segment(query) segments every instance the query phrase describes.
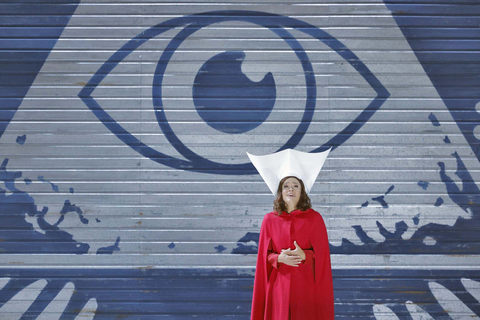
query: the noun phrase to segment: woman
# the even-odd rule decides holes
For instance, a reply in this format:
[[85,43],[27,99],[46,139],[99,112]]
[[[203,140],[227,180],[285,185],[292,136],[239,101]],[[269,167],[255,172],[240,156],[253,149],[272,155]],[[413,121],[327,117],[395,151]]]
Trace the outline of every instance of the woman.
[[303,180],[296,176],[289,175],[283,177],[277,187],[273,211],[265,215],[261,226],[253,295],[251,320],[334,320],[334,296],[328,236],[322,216],[312,208]]

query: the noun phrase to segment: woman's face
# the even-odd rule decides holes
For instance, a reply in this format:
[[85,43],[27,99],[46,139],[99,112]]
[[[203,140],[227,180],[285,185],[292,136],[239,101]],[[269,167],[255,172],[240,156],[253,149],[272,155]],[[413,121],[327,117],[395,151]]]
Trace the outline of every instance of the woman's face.
[[298,179],[291,177],[286,180],[283,184],[282,189],[282,198],[285,203],[287,207],[296,208],[296,206],[300,198],[301,192],[301,185]]

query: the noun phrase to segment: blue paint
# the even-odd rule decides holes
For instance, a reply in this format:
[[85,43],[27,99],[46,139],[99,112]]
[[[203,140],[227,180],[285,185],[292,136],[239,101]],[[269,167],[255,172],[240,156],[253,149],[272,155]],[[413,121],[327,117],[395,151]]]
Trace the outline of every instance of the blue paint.
[[26,135],[25,134],[21,136],[17,136],[16,140],[16,144],[17,143],[21,145],[23,145],[25,143],[26,139]]
[[420,217],[420,213],[416,215],[412,218],[412,219],[415,225],[418,225],[420,220],[419,217]]
[[24,181],[26,185],[28,185],[32,183],[32,180],[27,178],[25,178]]
[[376,201],[380,204],[381,204],[383,208],[387,208],[389,207],[387,203],[384,199],[384,195],[380,196],[374,198],[371,198],[371,200]]
[[[195,153],[183,144],[174,133],[167,121],[163,108],[162,95],[162,87],[163,75],[171,58],[175,51],[185,39],[197,31],[212,24],[230,21],[246,21],[269,29],[287,42],[297,56],[304,70],[307,90],[305,111],[302,119],[294,134],[278,151],[288,148],[294,148],[300,141],[307,131],[315,109],[316,97],[316,85],[314,72],[308,57],[300,44],[285,28],[292,28],[311,36],[327,45],[350,64],[367,82],[377,94],[368,106],[344,129],[327,142],[311,152],[323,152],[332,146],[332,150],[342,144],[360,129],[391,95],[361,60],[350,50],[346,46],[326,32],[312,25],[297,19],[263,12],[249,11],[215,11],[175,18],[164,22],[144,31],[128,42],[118,51],[112,55],[109,59],[96,73],[78,95],[104,125],[122,141],[140,154],[164,165],[183,170],[195,171],[204,173],[242,175],[258,173],[251,163],[229,164],[214,162],[204,158]],[[163,132],[171,144],[188,160],[184,160],[168,156],[144,144],[118,124],[98,103],[91,95],[94,90],[111,71],[133,51],[150,39],[174,28],[185,26],[167,46],[159,60],[155,73],[152,91],[155,113],[159,124]]]
[[103,247],[98,249],[96,254],[113,254],[114,251],[118,251],[122,250],[119,247],[120,237],[117,237],[115,244],[111,246]]
[[174,242],[171,242],[167,247],[171,249],[175,248],[175,246]]
[[78,207],[73,204],[71,204],[69,200],[65,200],[64,205],[61,211],[60,212],[61,216],[58,221],[53,225],[56,226],[64,220],[64,216],[69,212],[75,212],[78,214],[80,221],[84,224],[88,224],[89,220],[85,218],[84,218],[82,210]]
[[[72,7],[70,4],[74,3],[75,5],[76,1],[70,1],[66,2],[62,1],[50,1],[42,0],[38,1],[37,0],[33,1],[15,2],[18,4],[15,6],[11,5],[2,7],[2,13],[6,15],[25,15],[27,11],[29,14],[45,15],[67,15],[72,13]],[[58,26],[60,21],[62,20],[50,18],[52,19],[43,19],[47,22]],[[57,32],[63,30],[63,28],[57,28]],[[50,35],[54,35],[57,33],[51,32]],[[21,34],[25,35],[25,32],[21,33],[16,33],[21,35]],[[6,0],[4,3],[8,3]]]
[[73,195],[74,191],[74,190],[71,186],[69,189],[70,193],[72,193]]
[[[237,247],[232,250],[231,253],[234,254],[255,254],[258,252],[259,234],[260,233],[251,232],[247,232],[242,238],[237,241]],[[246,243],[250,243],[248,242],[254,242],[255,244],[246,245]]]
[[[48,286],[38,299],[44,306],[53,299],[68,282],[72,282],[76,288],[61,318],[75,319],[87,301],[93,298],[97,300],[98,307],[95,314],[95,319],[113,319],[123,316],[134,319],[157,319],[162,316],[178,319],[191,318],[194,313],[199,319],[223,319],[227,318],[248,319],[250,315],[255,269],[215,268],[160,268],[120,269],[116,268],[38,269],[17,268],[13,269],[0,269],[0,276],[12,278],[0,292],[0,307],[18,293],[30,284],[41,279],[48,280]],[[448,314],[442,307],[429,289],[429,282],[437,282],[444,286],[476,314],[480,314],[478,303],[461,284],[462,277],[480,282],[480,277],[477,270],[455,270],[343,269],[332,269],[336,318],[374,319],[373,304],[386,304],[401,319],[411,319],[405,307],[405,301],[410,301],[421,306],[434,319],[448,318]],[[43,309],[40,305],[27,314],[29,318],[35,319]]]
[[45,183],[49,183],[51,186],[53,191],[55,192],[59,192],[59,190],[58,186],[49,181],[44,178],[44,176],[38,176],[38,180]]
[[479,161],[480,161],[480,140],[475,137],[474,130],[480,122],[480,116],[475,107],[480,101],[480,76],[480,56],[478,52],[480,45],[478,31],[480,23],[480,8],[477,2],[473,1],[471,6],[466,3],[456,3],[420,5],[412,2],[396,3],[389,0],[384,0],[388,9],[392,10],[392,15],[415,54],[449,111]]
[[[471,219],[466,219],[462,217],[458,218],[453,226],[434,223],[430,223],[422,226],[416,230],[410,239],[401,239],[397,237],[407,231],[407,224],[401,221],[396,224],[396,230],[393,234],[389,234],[378,222],[379,232],[387,238],[384,242],[377,242],[366,235],[361,226],[351,226],[356,229],[357,235],[364,244],[362,245],[356,245],[346,239],[342,239],[342,244],[338,247],[330,245],[330,249],[331,253],[347,254],[352,253],[362,253],[369,254],[382,253],[415,254],[423,253],[434,254],[478,254],[480,251],[480,243],[471,239],[477,239],[480,226],[480,207],[476,204],[480,202],[480,191],[474,181],[457,152],[451,154],[457,159],[457,169],[455,173],[462,181],[462,189],[460,189],[452,179],[445,173],[445,164],[439,161],[440,170],[439,174],[442,181],[445,185],[449,196],[453,202],[467,212],[469,208],[471,212]],[[430,237],[437,242],[433,245],[427,245],[422,242],[426,237]],[[443,199],[438,198],[435,205],[438,206],[443,203]]]
[[434,114],[432,113],[430,113],[429,117],[428,117],[431,122],[433,126],[440,126],[440,124],[438,120]]
[[270,115],[276,100],[276,90],[274,78],[271,72],[267,73],[262,81],[256,82],[249,79],[241,70],[241,66],[245,58],[245,53],[233,51],[217,54],[202,65],[194,80],[193,93],[193,98],[196,109],[201,118],[211,127],[221,132],[233,134],[245,133],[261,125]]
[[451,142],[447,135],[446,135],[444,139],[442,140],[446,143],[451,143]]
[[215,249],[217,253],[221,253],[227,249],[226,247],[222,245],[217,245],[219,246],[215,246],[214,249]]
[[[379,242],[368,236],[360,225],[353,225],[357,236],[363,244],[357,245],[343,237],[341,245],[337,246],[330,245],[330,253],[335,254],[436,254],[442,255],[447,254],[478,254],[480,250],[480,243],[471,239],[477,239],[480,226],[480,191],[457,152],[451,155],[457,159],[457,169],[455,173],[462,181],[462,189],[446,174],[444,162],[437,162],[440,168],[439,175],[447,190],[450,199],[467,213],[470,209],[471,219],[459,217],[453,226],[434,223],[423,225],[414,232],[410,239],[403,239],[402,235],[408,230],[408,226],[404,221],[400,221],[395,224],[395,231],[391,232],[385,229],[381,223],[377,221],[378,232],[385,237],[385,241]],[[237,246],[231,253],[256,253],[258,249],[258,233],[246,233],[248,234],[238,241]],[[388,207],[383,196],[372,199],[381,203],[384,207]],[[423,240],[428,237],[435,241],[435,245],[426,245]],[[257,246],[253,248],[243,244],[252,240],[256,242]],[[419,224],[419,213],[412,218],[415,224]],[[438,198],[435,205],[440,206],[443,202],[443,198]]]
[[[396,223],[394,232],[387,231],[381,223],[377,221],[378,232],[385,237],[385,241],[379,242],[368,236],[360,225],[352,225],[362,244],[357,245],[347,239],[343,238],[340,246],[330,245],[330,253],[335,254],[436,254],[442,255],[447,254],[478,254],[480,250],[480,242],[471,240],[477,239],[480,226],[480,191],[457,152],[451,155],[457,159],[457,169],[455,173],[462,181],[462,189],[460,189],[452,179],[445,173],[445,166],[444,162],[438,162],[440,169],[439,174],[442,181],[445,185],[449,196],[453,202],[467,212],[471,210],[471,219],[459,217],[453,226],[434,223],[423,225],[414,232],[410,239],[404,239],[400,237],[408,230],[408,226],[403,220]],[[238,241],[237,246],[232,252],[236,254],[257,253],[259,233],[248,233]],[[435,241],[435,245],[426,245],[423,240],[428,237]],[[373,199],[388,207],[384,200],[384,195]],[[256,246],[247,246],[243,244],[250,241],[255,241]],[[419,224],[419,214],[412,218],[415,224]],[[438,198],[435,205],[440,206],[443,202],[442,198]]]
[[[18,189],[15,185],[16,180],[22,178],[22,172],[18,171],[7,171],[8,159],[5,159],[0,167],[0,179],[4,184],[6,189],[10,190],[12,193],[7,196],[5,190],[0,187],[0,226],[0,252],[9,253],[59,253],[84,254],[88,252],[89,248],[88,244],[75,241],[72,235],[64,231],[59,228],[60,221],[53,225],[50,224],[43,218],[48,211],[48,207],[43,207],[39,212],[33,198],[27,193]],[[39,228],[43,233],[36,231],[33,225],[25,220],[25,215],[35,218]]]
[[384,195],[386,195],[391,192],[394,188],[394,185],[393,185],[389,187],[387,191],[386,191]]
[[[181,142],[169,125],[163,108],[162,91],[163,76],[170,60],[174,53],[183,42],[186,39],[197,31],[212,24],[230,21],[241,21],[250,22],[268,28],[287,43],[295,53],[302,66],[305,77],[307,92],[305,108],[302,120],[298,126],[296,131],[292,136],[278,151],[288,148],[294,148],[300,141],[308,130],[315,109],[316,101],[316,81],[311,63],[306,53],[300,43],[294,38],[292,34],[285,29],[281,22],[276,22],[274,27],[259,14],[270,14],[254,11],[214,11],[196,15],[183,17],[186,21],[178,24],[181,26],[190,22],[187,26],[176,35],[167,46],[159,60],[154,76],[152,90],[153,102],[157,120],[163,132],[173,147],[186,158],[192,162],[200,163],[205,162],[205,165],[215,173],[219,173],[217,169],[221,169],[225,164],[218,163],[207,160],[194,152]],[[225,165],[231,169],[235,167],[241,170],[250,169],[254,173],[252,164],[249,162],[238,165]],[[322,151],[328,149],[326,146]],[[281,19],[288,19],[286,16]],[[171,26],[171,22],[167,25]]]
[[444,200],[440,197],[439,196],[436,200],[436,201],[434,205],[434,206],[438,207],[442,205],[444,202]]
[[385,237],[386,240],[390,240],[397,241],[402,240],[402,235],[407,231],[408,227],[408,225],[403,221],[397,222],[395,225],[395,231],[392,233],[385,229],[382,224],[378,221],[376,221],[377,226],[379,229],[380,234]]
[[[389,207],[387,202],[385,200],[385,196],[389,194],[393,189],[394,191],[394,185],[391,185],[384,194],[384,195],[373,198],[370,199],[374,201],[375,201],[382,205],[383,208],[387,208]],[[368,201],[367,201],[361,205],[364,207],[368,206]]]
[[[365,244],[376,243],[376,241],[367,235],[368,234],[364,231],[362,226],[360,225],[352,225],[351,227],[354,229],[356,234],[361,241]],[[344,240],[344,239],[345,238],[341,239]]]
[[424,190],[426,190],[428,188],[429,184],[429,182],[423,181],[419,181],[417,184]]
[[97,223],[101,222],[101,220],[97,218],[95,218],[95,219]]
[[[468,212],[467,208],[469,207],[469,203],[471,198],[471,196],[465,192],[463,192],[451,178],[446,174],[445,169],[445,164],[442,162],[438,162],[440,169],[440,176],[442,180],[445,184],[449,195],[452,200],[460,207],[466,212]],[[465,188],[465,184],[464,182],[464,190]]]
[[[2,39],[0,57],[0,98],[2,102],[0,106],[0,138],[12,119],[34,80],[70,19],[80,0],[70,0],[68,4],[56,3],[52,4],[51,0],[39,0],[34,3],[19,3],[15,1],[1,4],[2,20],[0,31],[0,39]],[[19,12],[18,15],[9,16],[7,12]],[[32,48],[42,48],[42,50],[32,50]],[[45,28],[38,28],[39,25],[45,25]],[[39,15],[39,10],[45,12]],[[12,82],[18,85],[12,87]],[[15,38],[9,41],[8,37]],[[12,26],[22,26],[15,28]]]
[[472,213],[472,218],[480,224],[480,210],[477,205],[480,201],[480,191],[466,167],[456,151],[451,155],[456,158],[457,168],[455,173],[462,181],[462,191],[457,185],[445,172],[445,164],[442,162],[438,162],[440,169],[440,176],[443,182],[445,183],[449,197],[460,207],[467,212],[469,208]]

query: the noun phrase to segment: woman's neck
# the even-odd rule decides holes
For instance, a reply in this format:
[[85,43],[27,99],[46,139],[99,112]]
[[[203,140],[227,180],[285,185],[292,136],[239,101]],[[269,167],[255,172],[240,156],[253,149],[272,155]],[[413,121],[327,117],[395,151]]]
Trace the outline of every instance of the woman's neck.
[[288,213],[290,213],[296,210],[296,208],[291,208],[287,206],[286,211]]

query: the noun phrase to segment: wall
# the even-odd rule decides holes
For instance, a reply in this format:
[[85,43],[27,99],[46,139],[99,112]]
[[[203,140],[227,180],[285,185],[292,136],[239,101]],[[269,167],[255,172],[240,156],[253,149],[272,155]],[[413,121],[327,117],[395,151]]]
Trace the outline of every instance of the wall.
[[249,319],[259,231],[263,216],[272,210],[273,195],[248,160],[245,152],[260,155],[288,148],[314,153],[334,147],[311,192],[313,207],[322,214],[328,229],[334,281],[336,318],[361,319],[423,319],[470,318],[480,315],[479,236],[480,221],[479,161],[480,11],[477,1],[417,0],[413,1],[224,1],[220,2],[89,0],[90,1],[3,1],[0,5],[0,117],[0,181],[0,314],[2,319],[71,319],[154,318]]

